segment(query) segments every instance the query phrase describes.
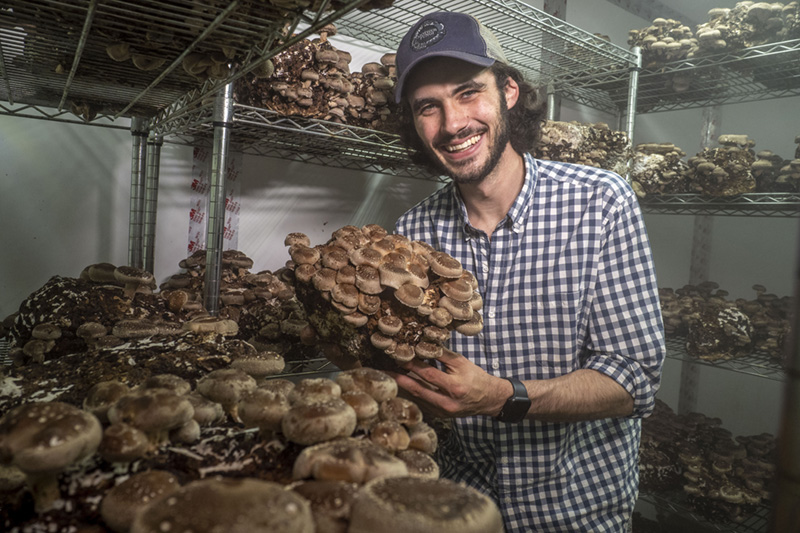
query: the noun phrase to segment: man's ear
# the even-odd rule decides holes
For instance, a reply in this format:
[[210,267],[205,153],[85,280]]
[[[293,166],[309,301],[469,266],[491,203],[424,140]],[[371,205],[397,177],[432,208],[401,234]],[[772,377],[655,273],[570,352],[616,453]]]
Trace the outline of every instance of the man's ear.
[[506,80],[503,90],[505,95],[507,107],[509,109],[513,108],[516,104],[518,100],[520,93],[520,89],[518,84],[513,78],[509,76]]

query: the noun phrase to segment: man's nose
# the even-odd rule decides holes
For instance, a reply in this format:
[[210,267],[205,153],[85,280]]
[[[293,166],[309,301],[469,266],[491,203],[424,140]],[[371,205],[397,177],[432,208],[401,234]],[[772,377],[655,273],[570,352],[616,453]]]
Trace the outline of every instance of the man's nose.
[[466,127],[469,122],[469,117],[466,107],[453,103],[448,103],[443,107],[442,127],[449,135],[455,135]]

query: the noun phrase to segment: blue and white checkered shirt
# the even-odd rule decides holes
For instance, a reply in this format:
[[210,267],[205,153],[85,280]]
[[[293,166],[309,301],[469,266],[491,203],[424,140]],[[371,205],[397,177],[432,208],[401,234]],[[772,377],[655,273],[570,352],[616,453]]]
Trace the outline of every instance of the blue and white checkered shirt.
[[656,281],[647,235],[634,192],[619,175],[591,167],[540,160],[525,155],[525,184],[506,217],[490,238],[471,226],[457,188],[450,183],[407,212],[396,224],[395,232],[424,241],[456,258],[477,277],[483,300],[484,329],[477,337],[453,334],[450,347],[493,375],[528,380],[551,379],[581,368],[593,369],[613,378],[634,397],[634,416],[573,423],[553,423],[527,420],[518,425],[502,423],[486,415],[455,419],[451,438],[440,446],[440,459],[443,476],[467,483],[493,497],[502,510],[507,532],[553,531],[625,532],[638,492],[638,451],[642,418],[652,412],[665,350]]

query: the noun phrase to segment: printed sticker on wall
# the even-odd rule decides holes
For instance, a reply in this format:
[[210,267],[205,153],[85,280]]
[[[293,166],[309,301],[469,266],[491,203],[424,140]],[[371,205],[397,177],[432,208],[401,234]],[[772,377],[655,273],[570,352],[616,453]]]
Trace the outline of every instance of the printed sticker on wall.
[[[207,230],[209,211],[209,195],[211,191],[211,151],[206,148],[195,147],[193,153],[193,160],[191,182],[191,196],[189,208],[188,254],[206,248]],[[238,249],[238,233],[239,215],[241,207],[239,178],[242,164],[242,153],[229,153],[225,175],[225,203],[223,241],[223,250],[233,250]]]

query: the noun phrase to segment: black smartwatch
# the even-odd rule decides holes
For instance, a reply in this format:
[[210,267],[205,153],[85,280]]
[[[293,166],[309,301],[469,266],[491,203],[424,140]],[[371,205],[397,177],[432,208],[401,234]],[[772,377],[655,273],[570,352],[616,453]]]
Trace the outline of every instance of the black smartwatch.
[[514,391],[512,395],[506,402],[497,418],[500,421],[506,423],[518,423],[524,420],[531,406],[531,401],[528,396],[527,390],[523,383],[519,380],[514,378],[505,378],[512,384]]

